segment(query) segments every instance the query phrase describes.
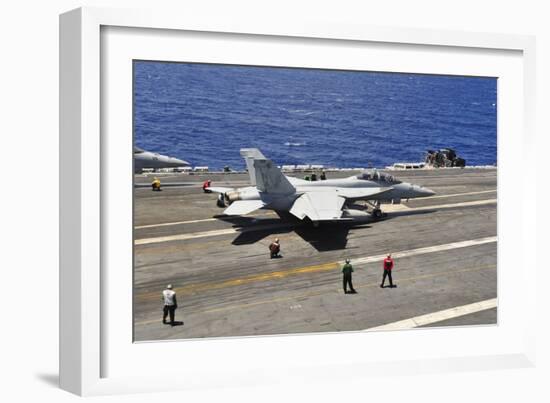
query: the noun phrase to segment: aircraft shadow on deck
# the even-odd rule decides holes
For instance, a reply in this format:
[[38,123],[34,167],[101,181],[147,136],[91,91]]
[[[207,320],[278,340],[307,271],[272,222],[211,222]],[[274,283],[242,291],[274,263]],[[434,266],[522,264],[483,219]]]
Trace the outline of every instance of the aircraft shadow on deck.
[[[301,221],[287,213],[278,212],[279,218],[262,218],[246,216],[236,216],[216,215],[215,218],[232,224],[239,234],[232,242],[233,245],[246,245],[253,244],[267,238],[275,238],[279,235],[294,232],[319,252],[346,249],[350,230],[370,228],[372,222],[375,226],[377,222],[370,219],[365,221],[322,224],[318,227],[314,227],[311,223]],[[390,212],[379,221],[390,220],[397,217],[430,214],[439,210],[429,209],[418,211],[400,211]]]
[[319,252],[346,249],[349,231],[353,229],[366,228],[371,228],[365,222],[347,223],[328,223],[315,227],[310,223],[305,222],[286,216],[278,218],[260,218],[241,216],[227,216],[221,215],[213,217],[232,224],[234,228],[240,233],[232,242],[233,245],[246,245],[253,244],[267,238],[275,238],[279,235],[294,232]]

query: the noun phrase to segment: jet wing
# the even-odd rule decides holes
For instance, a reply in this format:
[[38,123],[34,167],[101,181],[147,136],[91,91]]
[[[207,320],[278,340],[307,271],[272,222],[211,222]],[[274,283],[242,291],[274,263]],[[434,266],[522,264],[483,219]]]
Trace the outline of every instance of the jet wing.
[[224,212],[225,215],[244,215],[263,207],[266,205],[262,200],[240,200],[232,203]]
[[341,197],[333,190],[331,191],[324,191],[308,192],[301,195],[294,203],[289,212],[300,219],[304,219],[306,216],[313,221],[327,221],[342,220],[342,207],[345,201],[345,199]]
[[385,193],[390,192],[394,187],[374,187],[372,188],[336,188],[337,195],[346,199],[351,200],[362,200],[374,198],[377,198]]

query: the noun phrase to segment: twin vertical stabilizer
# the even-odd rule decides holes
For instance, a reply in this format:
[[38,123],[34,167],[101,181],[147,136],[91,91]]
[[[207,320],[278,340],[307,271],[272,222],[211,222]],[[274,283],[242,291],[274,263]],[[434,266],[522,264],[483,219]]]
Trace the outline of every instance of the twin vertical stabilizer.
[[265,159],[265,156],[258,149],[254,148],[247,148],[239,150],[241,155],[245,160],[247,169],[248,170],[252,186],[256,186],[256,179],[254,165],[254,159]]
[[275,166],[271,160],[265,158],[265,156],[257,149],[254,148],[250,149],[241,149],[239,153],[244,157],[250,177],[251,185],[256,186],[258,190],[264,193],[273,194],[286,195],[295,193],[296,190],[276,165]]

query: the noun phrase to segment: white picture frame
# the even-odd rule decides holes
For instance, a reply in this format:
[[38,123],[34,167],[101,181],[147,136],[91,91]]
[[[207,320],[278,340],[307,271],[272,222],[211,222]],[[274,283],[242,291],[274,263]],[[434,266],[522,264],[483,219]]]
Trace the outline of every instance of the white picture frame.
[[[339,380],[345,371],[366,377],[383,370],[402,374],[532,366],[534,361],[534,318],[536,297],[532,289],[515,288],[508,275],[510,269],[523,278],[535,277],[536,264],[529,245],[536,245],[536,216],[525,213],[522,208],[536,195],[536,176],[500,163],[516,158],[517,166],[528,166],[528,156],[535,146],[534,126],[535,42],[530,36],[348,25],[317,21],[287,21],[282,25],[268,18],[251,21],[245,19],[217,20],[145,10],[118,10],[98,8],[82,8],[60,15],[60,184],[60,279],[60,384],[63,389],[81,395],[146,392],[224,386],[242,386],[266,383],[313,379]],[[499,101],[499,192],[498,256],[499,260],[499,326],[478,329],[440,329],[405,332],[364,333],[360,332],[309,336],[276,336],[133,344],[127,334],[132,312],[126,294],[113,298],[113,288],[128,278],[128,252],[131,248],[131,222],[112,212],[121,211],[131,189],[131,153],[113,168],[112,152],[124,150],[132,136],[127,130],[127,90],[131,77],[125,77],[128,58],[154,59],[156,53],[164,61],[163,52],[170,52],[185,33],[191,33],[195,41],[212,36],[218,43],[238,39],[244,48],[231,51],[245,58],[247,46],[273,44],[297,59],[292,47],[294,42],[302,49],[314,46],[328,46],[336,52],[345,47],[352,47],[362,53],[364,45],[389,54],[395,61],[408,52],[434,53],[425,60],[412,58],[403,71],[446,74],[492,75],[494,69],[502,69],[501,84],[518,96]],[[335,346],[343,342],[358,346],[380,345],[383,339],[396,348],[386,356],[358,352],[354,357],[340,358]],[[227,62],[234,54],[202,55],[198,52],[192,57],[213,62]],[[168,364],[164,371],[151,371],[166,354],[178,363],[177,372]],[[254,57],[262,63],[273,64],[270,53],[255,48]],[[471,57],[486,61],[472,66],[453,67],[453,60],[460,66],[462,57]],[[371,69],[392,71],[386,60],[368,61]],[[110,109],[119,99],[124,104],[114,118]],[[105,67],[112,74],[123,80],[106,80]],[[107,58],[127,58],[111,67]],[[114,261],[123,275],[114,279]],[[106,137],[120,122],[122,131]],[[140,34],[139,47],[128,42]],[[514,186],[523,189],[522,195],[514,194]],[[403,345],[416,346],[416,351],[408,351]],[[494,57],[502,61],[502,66],[496,66]],[[461,339],[465,345],[452,345]],[[293,351],[284,358],[284,351]],[[290,59],[280,62],[287,66]]]

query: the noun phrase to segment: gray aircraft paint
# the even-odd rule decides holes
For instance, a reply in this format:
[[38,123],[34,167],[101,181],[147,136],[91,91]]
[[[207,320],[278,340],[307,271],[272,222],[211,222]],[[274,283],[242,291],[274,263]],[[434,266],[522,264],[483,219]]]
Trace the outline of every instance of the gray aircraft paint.
[[190,164],[186,161],[171,157],[143,150],[137,147],[134,147],[134,173],[141,173],[143,169],[150,169],[169,168],[189,166]]
[[300,219],[309,218],[312,222],[329,221],[354,220],[366,216],[366,212],[358,206],[353,206],[354,202],[363,200],[375,204],[375,210],[379,210],[381,203],[399,203],[403,199],[427,197],[436,194],[432,190],[413,184],[399,181],[390,175],[373,170],[341,179],[331,179],[313,182],[285,176],[278,168],[257,149],[242,149],[241,154],[245,159],[253,186],[241,188],[210,187],[211,191],[223,194],[225,199],[230,205],[223,213],[229,215],[244,215],[260,208],[290,213]]

